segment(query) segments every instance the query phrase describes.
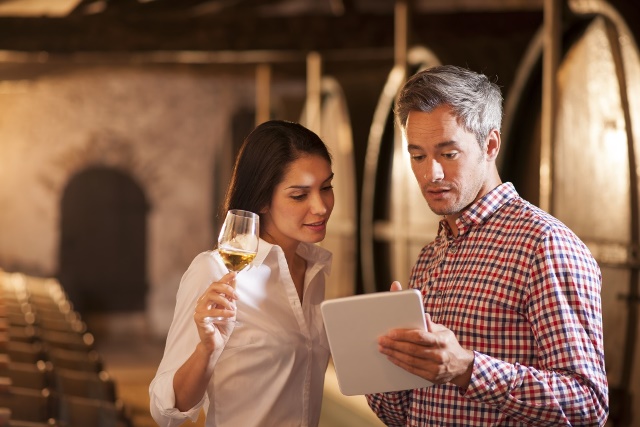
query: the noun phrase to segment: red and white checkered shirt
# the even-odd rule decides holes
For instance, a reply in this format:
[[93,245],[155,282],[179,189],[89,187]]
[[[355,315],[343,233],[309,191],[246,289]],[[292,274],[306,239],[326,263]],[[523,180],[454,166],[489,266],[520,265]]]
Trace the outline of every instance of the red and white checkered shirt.
[[475,356],[470,385],[465,391],[452,384],[435,385],[428,388],[369,395],[367,401],[378,417],[389,426],[603,426],[608,416],[608,387],[604,363],[601,299],[601,276],[599,268],[586,246],[560,221],[519,197],[512,184],[506,183],[496,188],[468,208],[456,222],[460,234],[455,238],[446,222],[441,221],[437,238],[423,249],[412,270],[409,286],[422,291],[425,309],[434,321],[452,330],[463,347],[474,350]]

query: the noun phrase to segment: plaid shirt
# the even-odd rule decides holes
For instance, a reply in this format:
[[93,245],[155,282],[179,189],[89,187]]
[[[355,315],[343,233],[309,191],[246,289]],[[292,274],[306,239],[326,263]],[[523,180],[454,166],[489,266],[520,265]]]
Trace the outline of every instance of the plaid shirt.
[[382,421],[391,426],[589,426],[604,425],[608,415],[608,389],[604,360],[600,290],[601,278],[599,267],[584,244],[560,221],[520,198],[511,183],[504,183],[470,206],[456,222],[460,234],[455,238],[446,222],[441,220],[437,238],[423,249],[411,272],[410,287],[422,290],[425,310],[434,320],[452,330],[463,347],[474,350],[475,357],[471,381],[466,391],[452,384],[435,385],[428,388],[369,395],[366,400]]

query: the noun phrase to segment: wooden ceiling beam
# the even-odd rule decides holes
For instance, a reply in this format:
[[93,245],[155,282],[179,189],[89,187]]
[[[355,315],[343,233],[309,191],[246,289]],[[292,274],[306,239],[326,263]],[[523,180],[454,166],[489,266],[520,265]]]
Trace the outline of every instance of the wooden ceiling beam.
[[[261,17],[245,15],[193,18],[136,18],[124,15],[116,16],[70,16],[63,18],[12,18],[0,17],[0,50],[63,52],[119,52],[165,50],[170,51],[188,50],[203,51],[248,51],[271,50],[294,51],[356,51],[362,49],[394,49],[394,15],[380,15],[346,14],[342,16]],[[447,39],[459,41],[469,37],[506,37],[538,27],[542,22],[541,11],[530,12],[482,13],[464,13],[411,16],[410,43],[427,43],[434,39],[438,44]]]

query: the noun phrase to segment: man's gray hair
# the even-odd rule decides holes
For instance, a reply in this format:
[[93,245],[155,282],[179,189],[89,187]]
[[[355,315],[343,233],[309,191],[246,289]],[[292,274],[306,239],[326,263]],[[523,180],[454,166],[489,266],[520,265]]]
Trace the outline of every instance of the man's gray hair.
[[396,102],[395,113],[397,123],[402,129],[406,127],[408,116],[411,111],[429,112],[442,105],[447,105],[451,107],[459,123],[468,131],[474,133],[479,144],[483,148],[486,137],[492,129],[500,130],[502,118],[502,95],[499,87],[485,76],[461,67],[449,65],[443,65],[421,71],[412,76],[404,85]]

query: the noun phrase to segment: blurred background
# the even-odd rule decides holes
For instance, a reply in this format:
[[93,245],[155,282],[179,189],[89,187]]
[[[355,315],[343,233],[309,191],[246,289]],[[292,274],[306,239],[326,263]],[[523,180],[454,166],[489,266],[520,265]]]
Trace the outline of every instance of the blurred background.
[[[55,279],[71,304],[67,309],[95,339],[90,346],[99,354],[134,427],[155,425],[149,418],[147,388],[160,359],[181,276],[197,253],[213,247],[221,221],[220,208],[237,149],[256,124],[272,118],[299,121],[317,132],[330,147],[334,158],[336,205],[324,246],[334,252],[334,266],[327,288],[327,298],[386,290],[393,279],[405,283],[420,248],[435,237],[438,219],[429,210],[414,182],[392,115],[393,98],[406,78],[420,69],[439,64],[456,64],[486,74],[502,88],[504,99],[503,144],[499,165],[503,180],[513,182],[520,195],[564,221],[588,245],[602,268],[605,351],[611,398],[610,426],[640,426],[640,354],[638,332],[640,229],[638,170],[640,131],[640,4],[631,0],[0,0],[0,262],[6,289],[42,289],[33,283]],[[360,397],[342,397],[330,368],[328,374],[322,426],[379,425]]]

